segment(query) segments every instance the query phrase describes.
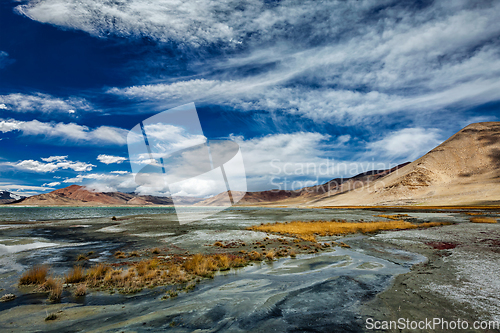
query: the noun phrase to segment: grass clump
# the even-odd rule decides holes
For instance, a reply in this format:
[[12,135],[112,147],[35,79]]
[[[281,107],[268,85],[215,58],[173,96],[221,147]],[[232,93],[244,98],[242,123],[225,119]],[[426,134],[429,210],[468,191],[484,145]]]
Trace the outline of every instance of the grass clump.
[[45,321],[49,321],[57,319],[57,315],[54,313],[50,313],[52,314],[48,314],[45,319]]
[[83,261],[88,260],[87,256],[83,254],[79,254],[77,257],[76,261]]
[[84,281],[86,278],[85,270],[80,266],[74,266],[73,268],[68,274],[65,278],[65,282],[68,283],[78,283]]
[[155,248],[151,251],[152,253],[152,254],[156,255],[160,254],[160,249],[159,248]]
[[385,214],[381,214],[379,215],[373,215],[376,217],[380,217],[393,220],[400,220],[404,218],[409,217],[409,215],[407,214],[397,214],[389,215]]
[[48,266],[44,265],[38,265],[33,267],[24,273],[21,277],[19,283],[21,285],[40,285],[44,283],[45,283],[48,271]]
[[475,223],[497,223],[497,219],[496,218],[486,217],[472,217],[474,218],[470,218],[470,222]]
[[86,284],[79,284],[76,289],[74,293],[74,296],[79,297],[85,296],[87,292],[87,288]]
[[121,259],[125,258],[127,257],[125,253],[121,251],[116,251],[114,255],[116,257],[114,258]]
[[343,235],[361,232],[362,233],[371,233],[384,230],[411,229],[422,227],[429,227],[448,224],[444,222],[435,222],[423,223],[418,225],[400,220],[395,221],[365,222],[313,221],[309,222],[299,221],[289,222],[283,223],[279,222],[260,225],[247,228],[249,230],[275,233],[283,235],[290,235],[306,241],[316,242],[316,236],[326,236]]
[[51,278],[46,282],[50,282],[47,287],[49,289],[49,293],[48,300],[52,302],[57,302],[61,300],[61,298],[63,290],[63,283],[61,279],[55,279]]
[[266,253],[266,259],[272,261],[274,259],[275,255],[275,254],[274,250],[270,250],[270,251]]

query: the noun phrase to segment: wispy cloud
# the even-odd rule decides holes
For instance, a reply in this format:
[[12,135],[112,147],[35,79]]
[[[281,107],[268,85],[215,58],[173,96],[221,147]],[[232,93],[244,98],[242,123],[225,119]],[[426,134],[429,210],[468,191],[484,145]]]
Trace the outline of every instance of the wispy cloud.
[[60,155],[58,157],[59,159],[51,162],[42,162],[34,160],[24,160],[16,162],[5,162],[1,164],[13,168],[41,173],[54,172],[58,170],[68,169],[73,170],[78,172],[85,171],[91,171],[95,165],[84,162],[74,161],[67,160],[66,158],[60,159]]
[[57,186],[61,184],[60,182],[52,182],[48,183],[45,183],[41,186],[46,187],[53,187]]
[[31,95],[18,93],[14,93],[6,95],[0,95],[0,102],[2,106],[2,109],[18,112],[40,112],[44,113],[59,112],[69,113],[71,114],[82,111],[85,112],[94,111],[93,107],[86,99],[78,97],[58,98],[47,94],[37,93]]
[[114,164],[112,163],[120,164],[125,161],[127,160],[127,158],[118,156],[108,155],[104,154],[100,154],[97,158],[101,163],[108,164]]
[[1,69],[15,62],[15,60],[11,58],[10,58],[8,53],[4,51],[0,51],[0,69]]
[[[496,23],[500,18],[500,4],[494,3],[475,6],[454,2],[447,3],[437,2],[421,9],[402,4],[385,7],[383,3],[378,3],[379,9],[376,15],[372,10],[375,3],[357,2],[308,3],[308,7],[284,1],[274,7],[256,6],[245,9],[253,11],[233,32],[237,35],[241,33],[261,33],[258,38],[245,39],[246,52],[233,54],[209,64],[220,74],[170,83],[159,83],[108,89],[108,93],[143,101],[166,101],[179,104],[191,101],[228,105],[238,110],[282,111],[286,114],[297,114],[318,121],[343,121],[347,124],[369,122],[370,117],[402,112],[409,118],[415,120],[415,112],[431,113],[440,110],[457,113],[461,109],[500,100],[500,56],[498,39],[500,28]],[[309,36],[303,36],[297,27],[309,27]],[[254,75],[240,69],[249,67],[263,70],[256,70]],[[294,28],[282,28],[283,22],[292,23]],[[268,39],[275,38],[275,43],[269,46]]]
[[111,179],[119,177],[116,175],[107,174],[103,173],[97,174],[98,173],[94,173],[92,174],[80,174],[75,177],[70,178],[66,178],[66,179],[62,181],[65,183],[80,183],[84,180],[98,180],[102,181]]
[[55,123],[41,122],[37,120],[27,121],[11,120],[0,120],[0,132],[5,133],[18,131],[23,135],[42,136],[48,139],[58,139],[57,144],[83,143],[91,145],[122,145],[126,144],[126,138],[128,131],[120,128],[107,126],[102,126],[92,129],[86,126],[80,125],[73,123]]
[[412,161],[422,156],[440,144],[444,141],[440,130],[435,128],[423,129],[425,128],[406,128],[401,130],[395,131],[390,133],[380,140],[369,143],[367,146],[373,156],[382,156],[389,159],[404,158],[409,161]]

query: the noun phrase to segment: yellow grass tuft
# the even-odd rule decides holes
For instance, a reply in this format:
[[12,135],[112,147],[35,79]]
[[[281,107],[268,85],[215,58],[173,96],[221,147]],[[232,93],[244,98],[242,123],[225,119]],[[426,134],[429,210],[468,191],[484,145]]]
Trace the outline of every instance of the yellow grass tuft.
[[109,270],[109,267],[103,264],[99,264],[90,268],[87,274],[87,281],[88,281],[94,284],[99,280],[103,278],[108,270]]
[[79,254],[77,257],[76,261],[81,261],[88,260],[87,256],[83,254]]
[[124,252],[120,251],[116,251],[114,255],[116,257],[114,258],[121,259],[126,258],[126,254]]
[[79,284],[76,289],[74,293],[75,296],[78,297],[85,296],[87,292],[87,288],[86,284]]
[[424,223],[417,225],[405,221],[397,220],[395,221],[365,222],[359,222],[315,221],[309,222],[297,221],[285,223],[278,222],[249,227],[248,230],[268,232],[284,235],[290,235],[308,241],[316,241],[316,236],[324,236],[343,235],[361,232],[362,233],[371,233],[383,230],[412,229],[423,227],[429,227],[448,224],[444,222],[434,222]]
[[497,223],[497,219],[496,218],[486,217],[472,217],[474,218],[470,218],[470,222],[477,223]]
[[56,302],[60,301],[63,290],[63,284],[62,280],[58,279],[53,279],[50,284],[50,290],[48,298],[50,302]]
[[382,214],[378,215],[373,215],[376,217],[380,217],[393,220],[401,220],[403,218],[409,217],[409,215],[407,214],[395,214],[391,215]]
[[65,278],[65,282],[68,283],[78,283],[84,281],[86,276],[85,274],[85,270],[80,266],[74,266],[74,267],[68,274]]
[[275,254],[274,250],[270,250],[270,251],[266,253],[266,259],[269,260],[273,260],[275,256]]
[[48,266],[44,265],[38,265],[33,267],[23,274],[20,279],[19,284],[22,285],[29,285],[33,284],[38,285],[43,284],[46,280],[46,278],[48,270]]
[[250,260],[262,260],[262,254],[256,251],[253,251],[249,253],[248,256]]

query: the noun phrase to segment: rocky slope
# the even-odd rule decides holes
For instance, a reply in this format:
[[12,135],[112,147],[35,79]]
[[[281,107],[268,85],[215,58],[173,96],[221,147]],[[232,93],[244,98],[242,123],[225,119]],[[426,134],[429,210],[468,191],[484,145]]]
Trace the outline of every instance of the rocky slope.
[[21,196],[11,192],[7,191],[0,191],[0,204],[5,204],[14,202],[21,199],[26,198],[23,196]]
[[472,124],[464,128],[427,154],[397,171],[355,190],[313,200],[308,205],[319,206],[384,205],[477,205],[500,204],[500,122],[485,122]]

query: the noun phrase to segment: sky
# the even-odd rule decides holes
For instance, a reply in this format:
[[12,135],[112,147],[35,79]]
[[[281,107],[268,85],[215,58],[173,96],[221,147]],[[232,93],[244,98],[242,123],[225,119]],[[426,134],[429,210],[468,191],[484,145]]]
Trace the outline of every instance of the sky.
[[[208,139],[229,139],[238,143],[243,157],[249,191],[277,188],[291,190],[374,169],[382,169],[417,159],[468,124],[483,121],[499,121],[500,114],[500,1],[320,1],[118,0],[114,1],[64,0],[6,1],[0,2],[0,189],[26,195],[45,193],[74,184],[84,185],[102,191],[140,192],[131,173],[126,136],[132,128],[143,120],[168,109],[194,102],[204,134]],[[193,186],[187,195],[206,196],[202,187]]]

